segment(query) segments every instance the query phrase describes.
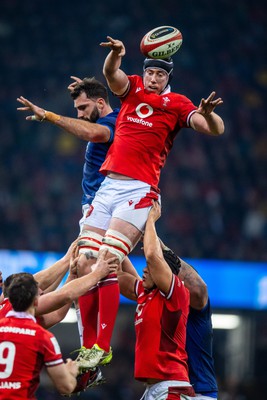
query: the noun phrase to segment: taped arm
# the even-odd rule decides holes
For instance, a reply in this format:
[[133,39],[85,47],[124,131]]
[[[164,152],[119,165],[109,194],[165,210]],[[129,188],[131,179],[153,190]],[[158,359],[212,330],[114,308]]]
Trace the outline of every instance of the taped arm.
[[100,124],[90,122],[75,118],[71,118],[63,116],[58,115],[58,117],[56,120],[52,120],[48,111],[44,120],[50,122],[52,122],[59,127],[63,129],[67,132],[72,134],[80,139],[87,141],[99,143],[105,143],[109,141],[110,135],[110,131],[108,127]]

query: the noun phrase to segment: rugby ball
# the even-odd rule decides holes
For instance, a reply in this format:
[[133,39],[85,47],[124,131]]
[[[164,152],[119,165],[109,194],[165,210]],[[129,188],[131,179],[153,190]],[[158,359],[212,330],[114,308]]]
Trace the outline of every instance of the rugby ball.
[[162,26],[155,28],[145,34],[141,41],[140,45],[140,49],[143,55],[150,58],[159,59],[165,59],[170,57],[174,55],[178,51],[182,44],[183,39],[181,32],[177,28],[170,26]]

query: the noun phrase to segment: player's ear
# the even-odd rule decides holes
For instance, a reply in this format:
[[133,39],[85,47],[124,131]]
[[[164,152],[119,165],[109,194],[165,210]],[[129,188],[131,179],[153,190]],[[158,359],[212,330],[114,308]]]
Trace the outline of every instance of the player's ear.
[[102,111],[105,105],[105,102],[103,98],[98,98],[97,100],[97,104],[100,110]]

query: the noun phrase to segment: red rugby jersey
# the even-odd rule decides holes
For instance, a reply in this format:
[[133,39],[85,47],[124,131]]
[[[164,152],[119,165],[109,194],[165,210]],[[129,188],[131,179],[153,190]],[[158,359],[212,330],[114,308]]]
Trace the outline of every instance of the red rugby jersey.
[[163,294],[157,289],[147,292],[143,287],[142,281],[137,281],[137,285],[136,290],[138,303],[135,316],[136,345],[135,352],[135,378],[144,381],[148,379],[171,380],[189,381],[187,361],[187,354],[185,348],[187,319],[189,310],[189,292],[178,277],[173,275],[172,285],[167,296]]
[[8,298],[4,298],[2,302],[0,304],[0,319],[5,317],[8,311],[12,310],[12,306]]
[[52,333],[46,330],[36,323],[35,318],[27,313],[18,313],[10,310],[5,318],[0,319],[0,386],[1,400],[15,400],[19,399],[30,400],[35,399],[35,392],[39,384],[40,373],[43,366],[49,367],[63,363],[61,352],[56,339]]
[[150,184],[153,187],[157,188],[160,176],[160,172],[173,145],[174,138],[181,128],[189,127],[189,121],[192,114],[197,108],[188,98],[182,95],[172,92],[160,95],[149,92],[144,89],[143,81],[141,76],[129,76],[130,84],[130,89],[126,96],[121,99],[121,109],[117,118],[114,141],[108,152],[100,171],[105,174],[109,171],[116,172]]

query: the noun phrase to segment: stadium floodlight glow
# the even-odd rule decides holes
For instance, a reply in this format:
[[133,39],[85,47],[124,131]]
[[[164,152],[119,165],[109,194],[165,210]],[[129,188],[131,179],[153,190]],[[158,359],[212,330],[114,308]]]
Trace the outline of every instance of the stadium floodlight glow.
[[76,310],[74,308],[70,308],[64,319],[60,322],[63,323],[76,323],[77,321]]
[[[235,329],[240,325],[241,319],[238,315],[232,314],[213,314],[212,317],[212,323],[213,329],[223,329],[228,330]],[[63,320],[62,319],[61,323],[76,323],[77,319],[76,312],[74,308],[70,308],[67,314]]]
[[213,314],[212,317],[212,323],[213,329],[224,329],[228,330],[235,329],[240,325],[241,320],[239,316],[238,315],[230,314]]

